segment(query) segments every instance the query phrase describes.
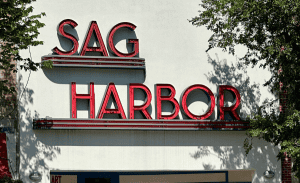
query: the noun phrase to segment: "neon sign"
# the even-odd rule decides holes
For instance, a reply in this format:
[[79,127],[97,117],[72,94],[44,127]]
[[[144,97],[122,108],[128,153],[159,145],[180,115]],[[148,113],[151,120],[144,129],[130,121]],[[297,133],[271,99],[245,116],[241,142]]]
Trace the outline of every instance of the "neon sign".
[[[170,84],[156,84],[155,87],[155,113],[156,119],[153,119],[148,110],[152,100],[152,93],[148,87],[139,83],[133,83],[129,84],[128,89],[129,96],[128,103],[128,116],[127,118],[114,83],[109,83],[102,103],[98,114],[95,113],[95,101],[94,84],[92,81],[89,86],[89,94],[78,94],[76,91],[76,82],[71,82],[71,119],[55,119],[49,118],[34,120],[33,125],[33,129],[170,129],[175,130],[189,129],[193,130],[202,129],[246,129],[250,127],[248,122],[241,121],[237,111],[239,105],[241,100],[240,95],[237,89],[228,85],[223,85],[219,86],[218,100],[219,119],[214,121],[207,119],[213,114],[216,104],[216,100],[214,95],[210,89],[204,85],[198,84],[190,86],[183,91],[179,103],[175,97],[176,89]],[[52,60],[54,66],[77,67],[105,67],[145,69],[145,59],[135,57],[139,52],[139,39],[129,39],[127,42],[133,45],[133,51],[129,53],[123,53],[116,49],[113,38],[117,30],[124,27],[134,31],[136,27],[134,24],[127,22],[120,23],[114,26],[110,31],[108,35],[108,48],[116,57],[109,57],[96,21],[91,22],[85,39],[79,55],[74,55],[78,50],[79,45],[76,37],[64,31],[64,26],[69,25],[74,28],[78,25],[75,21],[68,19],[61,21],[58,27],[58,33],[71,41],[73,45],[72,49],[67,51],[63,51],[56,47],[52,50],[58,55],[48,55],[42,57],[42,61]],[[208,109],[205,114],[199,115],[193,114],[189,109],[187,103],[187,99],[190,93],[195,90],[200,90],[206,93],[209,100]],[[77,107],[76,100],[78,99],[89,100],[89,119],[77,119]],[[136,89],[143,91],[145,95],[145,99],[143,105],[134,105],[134,98]],[[233,105],[229,107],[225,107],[224,102],[224,91],[228,91],[233,94],[235,101]],[[165,100],[173,105],[173,112],[170,114],[162,114],[162,104]],[[98,43],[97,47],[89,47],[88,45],[94,32]],[[104,119],[104,114],[117,114],[121,119]],[[110,98],[113,98],[116,105],[115,109],[106,108]],[[184,120],[180,120],[176,119],[181,110],[190,119]],[[102,56],[86,56],[86,52],[99,52]],[[139,111],[144,117],[144,119],[135,119],[135,111]],[[229,112],[234,120],[228,121],[225,120],[225,112]],[[169,90],[169,96],[162,95],[162,90]]]
[[[91,21],[84,43],[80,52],[80,56],[85,56],[86,52],[98,52],[102,54],[104,56],[108,56],[107,50],[106,49],[98,26],[96,21]],[[108,38],[108,44],[110,49],[116,56],[123,57],[132,57],[136,56],[139,52],[139,44],[138,39],[130,39],[129,38],[128,43],[133,44],[134,51],[130,53],[123,53],[116,49],[114,44],[113,42],[113,38],[116,31],[123,27],[128,28],[133,31],[137,27],[133,24],[128,22],[123,22],[114,26],[110,31]],[[59,55],[72,55],[76,53],[78,49],[78,42],[77,38],[70,34],[64,31],[64,27],[65,25],[69,25],[73,28],[75,28],[78,24],[73,20],[69,19],[65,19],[59,23],[58,29],[58,33],[71,41],[73,45],[72,49],[68,51],[62,51],[58,48],[56,47],[52,50]],[[97,38],[97,43],[99,43],[100,44],[96,47],[89,47],[88,44],[90,41],[93,33],[95,33],[95,37]]]
[[[129,53],[123,53],[118,50],[115,46],[113,40],[114,36],[119,29],[123,28],[127,28],[133,31],[137,28],[133,23],[125,22],[119,23],[112,27],[109,33],[108,38],[108,48],[115,57],[109,57],[108,53],[106,48],[99,28],[96,21],[91,21],[90,25],[89,27],[79,55],[74,54],[78,51],[79,45],[78,41],[76,37],[68,33],[64,30],[64,26],[68,25],[74,28],[79,25],[73,20],[69,19],[65,19],[59,23],[57,31],[59,35],[64,37],[72,42],[72,49],[65,51],[61,50],[57,47],[55,47],[51,50],[58,55],[47,55],[42,57],[42,62],[48,61],[52,61],[54,67],[91,67],[114,68],[141,69],[145,70],[145,59],[136,57],[139,52],[139,39],[128,39],[127,43],[132,45],[133,51]],[[88,46],[89,43],[93,34],[95,35],[97,46],[93,47]],[[87,52],[96,52],[103,56],[87,56]]]
[[[204,85],[197,84],[189,87],[184,91],[181,100],[181,106],[186,115],[191,119],[196,120],[204,120],[211,116],[214,110],[215,106],[215,98],[212,92],[209,88]],[[156,84],[156,113],[157,119],[170,120],[174,119],[178,116],[180,109],[180,104],[175,98],[176,91],[174,87],[170,84]],[[150,105],[152,98],[151,92],[148,87],[142,84],[136,83],[129,85],[129,119],[135,119],[134,114],[135,111],[140,111],[146,119],[153,119],[147,110]],[[219,88],[219,100],[220,120],[224,120],[224,112],[230,112],[234,116],[235,120],[241,120],[236,110],[240,103],[240,95],[237,89],[231,86],[227,85],[220,85]],[[108,87],[105,94],[103,102],[101,106],[100,111],[97,117],[99,119],[103,119],[104,114],[118,114],[121,119],[127,119],[124,110],[114,83],[109,83]],[[208,94],[210,100],[209,109],[205,114],[201,115],[196,115],[189,111],[186,101],[189,93],[196,89],[201,90]],[[72,82],[71,87],[72,109],[72,118],[77,118],[76,99],[84,99],[89,100],[90,108],[90,118],[95,119],[95,102],[94,83],[90,83],[90,94],[76,94],[76,83]],[[143,91],[146,95],[144,104],[137,106],[134,105],[134,89],[139,89]],[[230,107],[224,107],[224,92],[225,90],[229,91],[233,93],[235,98],[235,104]],[[172,103],[174,107],[173,113],[169,115],[162,115],[162,101],[167,101]],[[111,96],[116,104],[116,109],[108,109],[107,106],[108,101]],[[170,95],[164,97],[161,93],[162,89],[167,89],[170,91]]]
[[[211,116],[215,107],[215,97],[209,88],[204,85],[197,84],[189,87],[182,94],[180,102],[175,98],[176,90],[171,84],[157,84],[155,87],[156,99],[155,103],[156,111],[156,119],[153,119],[147,109],[150,105],[152,98],[151,92],[147,86],[139,83],[133,83],[129,84],[129,100],[128,104],[129,112],[129,118],[126,117],[123,107],[114,83],[109,83],[102,102],[99,113],[95,116],[95,102],[94,83],[90,83],[90,89],[89,94],[80,94],[76,93],[76,82],[71,82],[71,113],[72,118],[68,119],[55,119],[49,118],[34,120],[33,125],[33,129],[142,129],[159,130],[157,129],[170,130],[192,130],[205,129],[226,130],[237,129],[242,130],[250,128],[249,123],[241,120],[236,110],[240,103],[241,98],[237,89],[228,85],[223,85],[219,86],[219,92],[218,96],[219,100],[219,120],[207,120],[207,118]],[[195,115],[189,110],[186,102],[189,94],[194,90],[201,90],[205,92],[209,98],[210,102],[206,113],[202,115]],[[77,119],[77,111],[76,100],[78,99],[89,100],[89,105],[90,115],[88,119]],[[145,94],[145,99],[143,105],[134,105],[134,93],[135,89],[141,89]],[[235,98],[235,103],[229,107],[224,107],[224,93],[226,90],[231,92]],[[162,115],[162,101],[167,101],[172,103],[174,108],[173,112],[168,115]],[[186,120],[181,120],[175,119],[178,115],[181,108],[190,119]],[[104,119],[104,114],[118,114],[121,119]],[[114,109],[107,108],[108,101],[111,96],[116,104],[116,108]],[[143,115],[145,119],[135,119],[134,112],[139,110]],[[229,112],[235,119],[230,121],[225,120],[225,112]],[[163,96],[161,92],[164,89],[170,90],[170,94],[167,96]]]

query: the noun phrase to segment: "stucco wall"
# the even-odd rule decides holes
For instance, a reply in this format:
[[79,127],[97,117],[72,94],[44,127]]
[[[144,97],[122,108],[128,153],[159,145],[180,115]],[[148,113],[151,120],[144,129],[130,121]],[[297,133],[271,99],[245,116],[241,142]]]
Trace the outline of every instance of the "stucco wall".
[[[232,131],[141,131],[119,130],[68,130],[44,131],[32,130],[32,119],[49,116],[53,118],[71,118],[71,95],[70,86],[71,82],[77,82],[77,93],[88,93],[89,82],[95,82],[95,110],[98,115],[106,87],[109,82],[114,82],[121,100],[125,113],[128,118],[128,83],[143,83],[150,89],[153,95],[152,103],[149,112],[155,119],[155,109],[154,88],[155,84],[164,83],[172,84],[177,92],[175,97],[178,101],[182,92],[189,86],[195,84],[203,84],[210,88],[217,98],[217,86],[223,84],[233,85],[240,91],[242,98],[240,115],[244,117],[251,114],[264,99],[273,97],[262,85],[270,74],[257,68],[247,69],[236,65],[237,59],[218,49],[205,53],[208,46],[207,41],[211,34],[203,27],[197,28],[191,25],[187,19],[197,15],[199,1],[141,1],[137,0],[127,1],[74,1],[69,0],[63,1],[54,0],[52,1],[38,1],[33,4],[36,13],[44,12],[48,15],[40,20],[47,25],[40,30],[39,39],[44,40],[44,45],[31,48],[33,60],[37,62],[45,55],[49,54],[56,45],[61,49],[70,49],[71,45],[66,39],[57,36],[57,26],[63,19],[72,19],[79,24],[75,29],[69,29],[70,33],[78,37],[79,41],[79,49],[83,43],[90,21],[94,20],[98,23],[105,45],[108,32],[116,24],[122,22],[131,22],[137,26],[134,32],[123,29],[116,38],[117,48],[125,53],[130,48],[126,46],[126,38],[139,38],[140,48],[139,57],[146,59],[146,71],[138,70],[74,68],[62,68],[46,69],[31,73],[28,84],[20,105],[21,131],[21,178],[26,182],[30,182],[28,178],[31,171],[37,170],[43,174],[42,182],[49,182],[50,170],[205,170],[256,169],[253,182],[279,182],[281,175],[280,161],[276,159],[277,149],[262,141],[255,140],[255,147],[246,158],[242,147],[246,132]],[[192,96],[190,110],[198,114],[203,113],[207,107],[207,98],[200,93],[196,93]],[[88,118],[88,104],[86,100],[78,103],[78,118]],[[25,86],[29,73],[21,71],[18,77],[20,81],[20,91]],[[266,169],[273,169],[276,174],[275,179],[265,180],[262,175]],[[171,106],[165,105],[162,110],[167,113],[171,111]],[[236,54],[242,56],[245,50],[241,47]],[[217,106],[211,119],[217,119]],[[143,95],[139,93],[137,99],[137,103],[143,99]],[[178,119],[186,119],[185,115],[180,112]],[[28,51],[24,51],[22,55],[29,55]],[[232,103],[227,95],[228,105]]]

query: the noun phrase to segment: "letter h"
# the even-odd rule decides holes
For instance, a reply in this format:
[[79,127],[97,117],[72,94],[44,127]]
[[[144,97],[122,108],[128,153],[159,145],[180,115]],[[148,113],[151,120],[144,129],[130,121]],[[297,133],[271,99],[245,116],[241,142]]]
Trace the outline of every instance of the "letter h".
[[94,84],[92,81],[90,84],[90,93],[88,94],[76,94],[76,82],[72,82],[71,85],[72,109],[72,118],[77,118],[77,110],[76,99],[85,99],[89,100],[90,108],[90,118],[95,118],[95,99],[94,88]]

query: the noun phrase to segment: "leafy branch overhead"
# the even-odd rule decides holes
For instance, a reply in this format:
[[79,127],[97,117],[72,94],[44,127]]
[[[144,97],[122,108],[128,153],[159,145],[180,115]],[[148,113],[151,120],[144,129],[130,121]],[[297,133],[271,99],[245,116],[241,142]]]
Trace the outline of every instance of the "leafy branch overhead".
[[44,43],[37,40],[39,34],[38,29],[44,26],[38,19],[46,15],[43,13],[36,15],[30,15],[33,10],[32,6],[27,5],[34,0],[11,0],[7,1],[0,1],[0,15],[1,19],[0,24],[0,39],[2,43],[1,46],[1,56],[0,63],[1,61],[0,69],[5,69],[8,64],[12,70],[15,66],[10,65],[11,59],[21,62],[20,66],[26,70],[30,69],[35,71],[39,65],[39,63],[35,63],[29,58],[22,58],[19,53],[19,50],[28,49],[28,46],[36,46]]
[[[278,114],[274,111],[268,112],[263,108],[251,121],[252,128],[248,132],[251,137],[260,137],[267,141],[281,146],[281,150],[277,157],[281,157],[285,151],[295,159],[293,170],[297,172],[297,176],[300,177],[300,144],[299,121],[300,100],[298,96],[300,85],[300,75],[298,74],[300,70],[300,19],[299,15],[300,9],[300,0],[258,0],[254,1],[246,0],[201,0],[199,15],[189,21],[196,26],[206,26],[208,30],[212,30],[212,36],[208,39],[209,45],[207,51],[216,47],[218,47],[232,54],[235,54],[235,45],[243,45],[248,49],[247,53],[240,59],[247,65],[258,65],[271,71],[272,75],[264,85],[271,87],[273,92],[279,97],[280,94],[283,113]],[[246,147],[252,147],[252,143],[249,140],[244,142]]]
[[[36,71],[40,67],[40,63],[36,63],[30,58],[25,58],[20,55],[20,50],[27,49],[31,46],[35,46],[43,44],[43,42],[37,39],[39,34],[39,29],[45,25],[38,20],[43,16],[45,16],[45,13],[42,13],[35,15],[32,14],[33,8],[30,3],[36,0],[1,0],[0,3],[0,69],[4,76],[0,81],[1,107],[11,106],[16,104],[7,104],[10,100],[11,102],[16,101],[15,93],[16,91],[15,87],[15,83],[12,83],[12,77],[13,73],[17,72],[16,64],[18,63],[21,69],[28,70]],[[2,112],[0,116],[2,117],[6,115]]]

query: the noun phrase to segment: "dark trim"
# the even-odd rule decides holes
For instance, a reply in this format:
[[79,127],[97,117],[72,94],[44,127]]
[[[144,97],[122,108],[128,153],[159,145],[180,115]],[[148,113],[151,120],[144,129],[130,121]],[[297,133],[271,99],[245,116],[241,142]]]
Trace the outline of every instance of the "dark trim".
[[[49,175],[77,175],[77,182],[80,183],[84,183],[86,177],[87,178],[111,178],[111,183],[119,183],[119,176],[122,175],[166,175],[175,174],[173,175],[180,174],[198,174],[219,173],[225,173],[225,179],[227,179],[223,182],[210,182],[213,183],[229,183],[228,178],[228,171],[86,171],[88,170],[80,171],[67,171],[51,170]],[[243,182],[246,183],[252,183],[250,182]]]

